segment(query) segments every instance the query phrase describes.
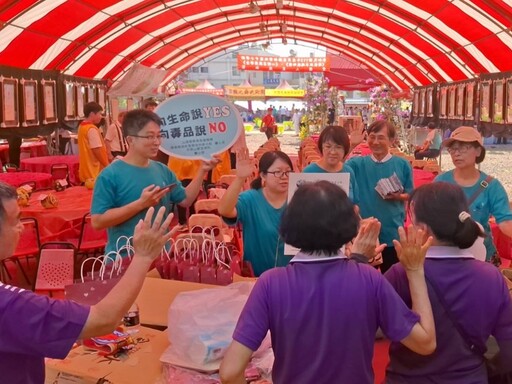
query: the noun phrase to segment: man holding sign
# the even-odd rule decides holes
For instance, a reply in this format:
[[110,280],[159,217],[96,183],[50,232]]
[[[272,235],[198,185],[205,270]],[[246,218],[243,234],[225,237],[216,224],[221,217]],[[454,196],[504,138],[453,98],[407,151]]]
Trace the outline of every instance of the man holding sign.
[[160,127],[162,123],[161,118],[153,112],[146,110],[134,110],[126,113],[122,126],[123,132],[128,144],[128,151],[125,157],[114,162],[100,174],[95,184],[91,210],[93,226],[97,229],[107,228],[108,240],[105,251],[107,253],[116,249],[116,240],[122,236],[132,237],[136,223],[145,215],[148,208],[153,206],[157,211],[161,206],[166,207],[167,213],[172,203],[176,203],[184,207],[191,206],[200,191],[204,177],[219,161],[215,158],[204,162],[188,186],[184,188],[171,170],[164,164],[151,160],[156,156],[162,140]]

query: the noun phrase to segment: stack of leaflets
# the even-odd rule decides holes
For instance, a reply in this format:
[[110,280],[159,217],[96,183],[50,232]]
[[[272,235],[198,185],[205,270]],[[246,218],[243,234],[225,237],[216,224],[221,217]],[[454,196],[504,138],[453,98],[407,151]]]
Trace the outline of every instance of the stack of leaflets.
[[375,189],[381,196],[382,198],[386,198],[389,195],[395,193],[401,193],[404,191],[404,187],[395,172],[391,177],[387,178],[383,178],[379,180]]

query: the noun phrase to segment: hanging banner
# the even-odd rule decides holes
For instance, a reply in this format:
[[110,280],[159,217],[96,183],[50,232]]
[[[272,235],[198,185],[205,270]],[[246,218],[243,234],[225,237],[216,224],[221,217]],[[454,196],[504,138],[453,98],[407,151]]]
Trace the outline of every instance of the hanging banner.
[[265,88],[260,86],[243,87],[229,86],[224,86],[225,96],[232,99],[239,100],[265,100]]
[[288,57],[245,55],[237,54],[237,65],[239,70],[269,71],[280,72],[322,72],[330,70],[330,57]]
[[237,108],[230,102],[217,96],[204,93],[177,94],[159,105],[155,111],[162,119],[161,131],[162,141],[160,149],[166,154],[185,159],[195,159],[210,160],[212,155],[221,153],[228,149],[235,143],[243,128],[243,123]]
[[265,96],[268,97],[283,97],[296,98],[300,98],[304,97],[305,93],[306,92],[302,89],[265,89]]
[[222,89],[211,89],[189,88],[183,88],[182,90],[181,88],[181,93],[203,93],[215,95],[219,96],[223,96],[224,94],[224,90]]

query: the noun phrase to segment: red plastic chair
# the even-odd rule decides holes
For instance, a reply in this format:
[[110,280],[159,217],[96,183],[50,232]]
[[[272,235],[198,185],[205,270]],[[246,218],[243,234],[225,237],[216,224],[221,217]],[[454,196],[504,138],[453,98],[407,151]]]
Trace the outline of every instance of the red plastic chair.
[[75,271],[76,250],[73,244],[65,242],[50,242],[42,245],[38,261],[36,278],[34,284],[34,292],[41,294],[47,294],[53,297],[64,298],[65,294],[64,292],[65,286],[74,283]]
[[80,235],[78,240],[74,239],[68,240],[70,242],[77,248],[77,255],[86,257],[99,255],[103,254],[107,239],[107,234],[106,230],[97,230],[93,228],[91,221],[91,217],[90,213],[86,213],[82,219]]
[[[11,280],[12,278],[6,264],[7,261],[11,261],[15,263],[21,273],[28,284],[31,285],[31,280],[28,275],[28,270],[30,267],[30,258],[37,259],[40,249],[40,240],[38,223],[35,218],[22,218],[21,221],[24,228],[22,233],[21,233],[17,248],[12,256],[3,260],[2,263],[6,273]],[[20,260],[22,258],[26,259],[26,270]]]
[[69,185],[69,168],[67,164],[53,164],[51,167],[51,172],[52,178],[55,182],[55,180],[60,180],[65,179],[68,183]]

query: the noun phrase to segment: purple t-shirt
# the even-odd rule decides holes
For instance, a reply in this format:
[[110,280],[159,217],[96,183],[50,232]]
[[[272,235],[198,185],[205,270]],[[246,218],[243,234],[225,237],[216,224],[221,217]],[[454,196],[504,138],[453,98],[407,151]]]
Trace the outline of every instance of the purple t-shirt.
[[[505,359],[512,360],[512,302],[502,275],[494,265],[476,260],[466,251],[454,247],[437,246],[429,248],[425,264],[425,274],[443,295],[443,299],[460,326],[471,339],[481,349],[485,349],[485,343],[491,334],[496,338]],[[392,343],[390,349],[390,364],[387,370],[387,383],[428,383],[477,384],[487,382],[486,372],[481,356],[469,350],[465,341],[456,330],[433,289],[429,285],[429,294],[436,326],[437,347],[435,352],[428,356],[421,356],[411,351],[401,344]],[[410,307],[411,301],[406,274],[401,265],[396,264],[384,275]]]
[[65,358],[74,343],[77,339],[85,324],[89,313],[89,307],[85,307],[70,301],[62,300],[53,300],[44,296],[40,296],[28,291],[0,283],[0,382],[12,384],[40,384],[44,382],[45,372],[44,357],[57,358]]
[[325,261],[293,262],[288,266],[267,271],[258,279],[240,317],[232,338],[254,351],[258,348],[266,334],[270,330],[275,359],[272,376],[274,383],[347,383],[373,384],[372,358],[376,330],[380,326],[389,338],[398,341],[408,336],[419,317],[410,311],[382,275],[372,267],[346,259],[323,260]]

